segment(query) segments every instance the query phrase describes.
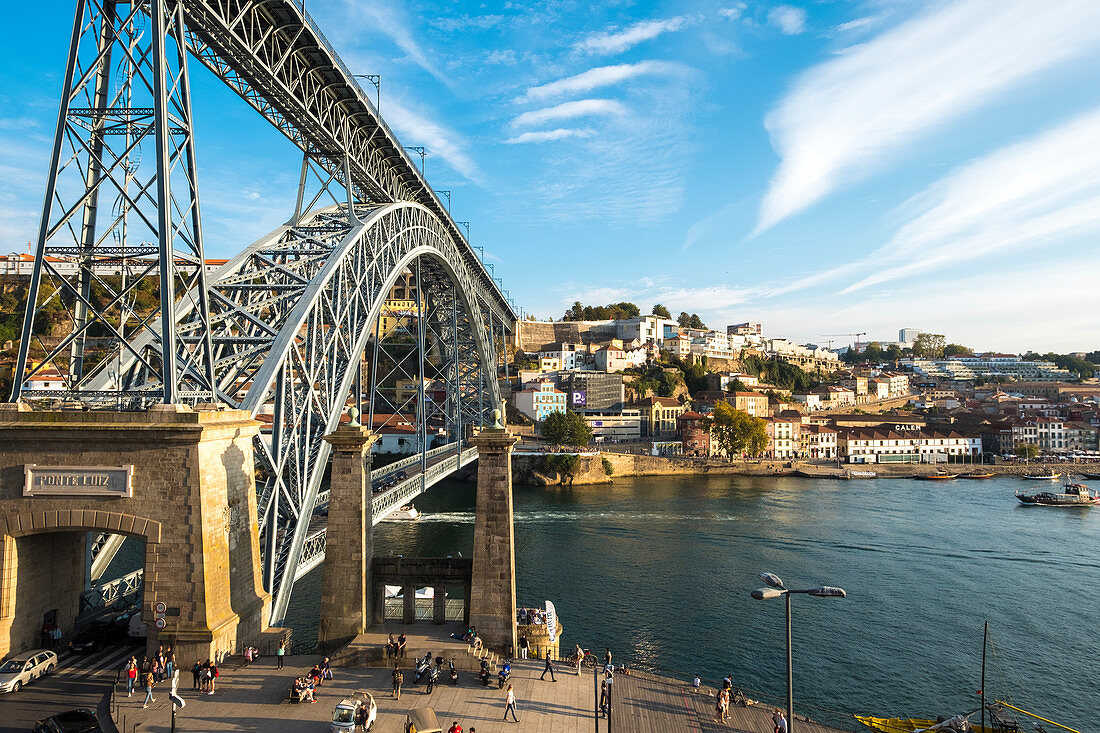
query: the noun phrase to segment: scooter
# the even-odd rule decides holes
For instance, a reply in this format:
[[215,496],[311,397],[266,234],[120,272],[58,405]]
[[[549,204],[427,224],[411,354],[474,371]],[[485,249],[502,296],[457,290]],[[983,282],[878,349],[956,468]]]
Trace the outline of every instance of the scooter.
[[415,675],[414,684],[419,684],[421,679],[432,667],[432,661],[431,654],[429,651],[424,658],[417,661],[414,670]]
[[438,679],[438,670],[436,667],[432,667],[428,673],[428,677],[425,690],[425,694],[431,694]]
[[501,670],[498,673],[498,689],[502,689],[508,681],[510,676],[510,663],[506,661],[503,665]]
[[452,659],[448,661],[449,673],[449,679],[451,684],[455,686],[459,685],[459,676],[454,664],[454,660]]

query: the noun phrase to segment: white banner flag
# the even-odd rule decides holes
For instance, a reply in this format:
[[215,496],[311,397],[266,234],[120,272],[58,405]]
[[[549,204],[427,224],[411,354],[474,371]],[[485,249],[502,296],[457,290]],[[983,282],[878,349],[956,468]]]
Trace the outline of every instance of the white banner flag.
[[545,603],[545,614],[547,629],[549,637],[549,643],[553,645],[556,641],[557,635],[556,625],[557,627],[556,610],[552,601],[547,600]]

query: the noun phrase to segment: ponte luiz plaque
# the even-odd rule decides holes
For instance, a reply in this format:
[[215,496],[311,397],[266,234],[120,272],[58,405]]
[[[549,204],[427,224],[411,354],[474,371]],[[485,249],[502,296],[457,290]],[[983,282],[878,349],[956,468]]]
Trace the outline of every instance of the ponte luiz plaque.
[[133,466],[43,466],[35,464],[25,464],[25,477],[24,496],[107,496],[119,498],[132,498]]

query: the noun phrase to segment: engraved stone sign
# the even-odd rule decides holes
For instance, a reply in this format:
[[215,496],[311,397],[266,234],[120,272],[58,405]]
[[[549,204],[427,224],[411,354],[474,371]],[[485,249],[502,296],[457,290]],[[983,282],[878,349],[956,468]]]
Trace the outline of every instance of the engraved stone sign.
[[35,464],[25,464],[25,477],[24,496],[111,496],[119,498],[132,498],[133,466],[42,466]]

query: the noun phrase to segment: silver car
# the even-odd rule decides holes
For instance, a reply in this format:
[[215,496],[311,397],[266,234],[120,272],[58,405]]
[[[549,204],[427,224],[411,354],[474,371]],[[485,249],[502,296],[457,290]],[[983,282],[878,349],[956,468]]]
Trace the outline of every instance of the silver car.
[[0,665],[0,693],[17,692],[26,684],[34,680],[52,673],[57,668],[58,658],[54,652],[47,650],[36,650],[17,655]]

